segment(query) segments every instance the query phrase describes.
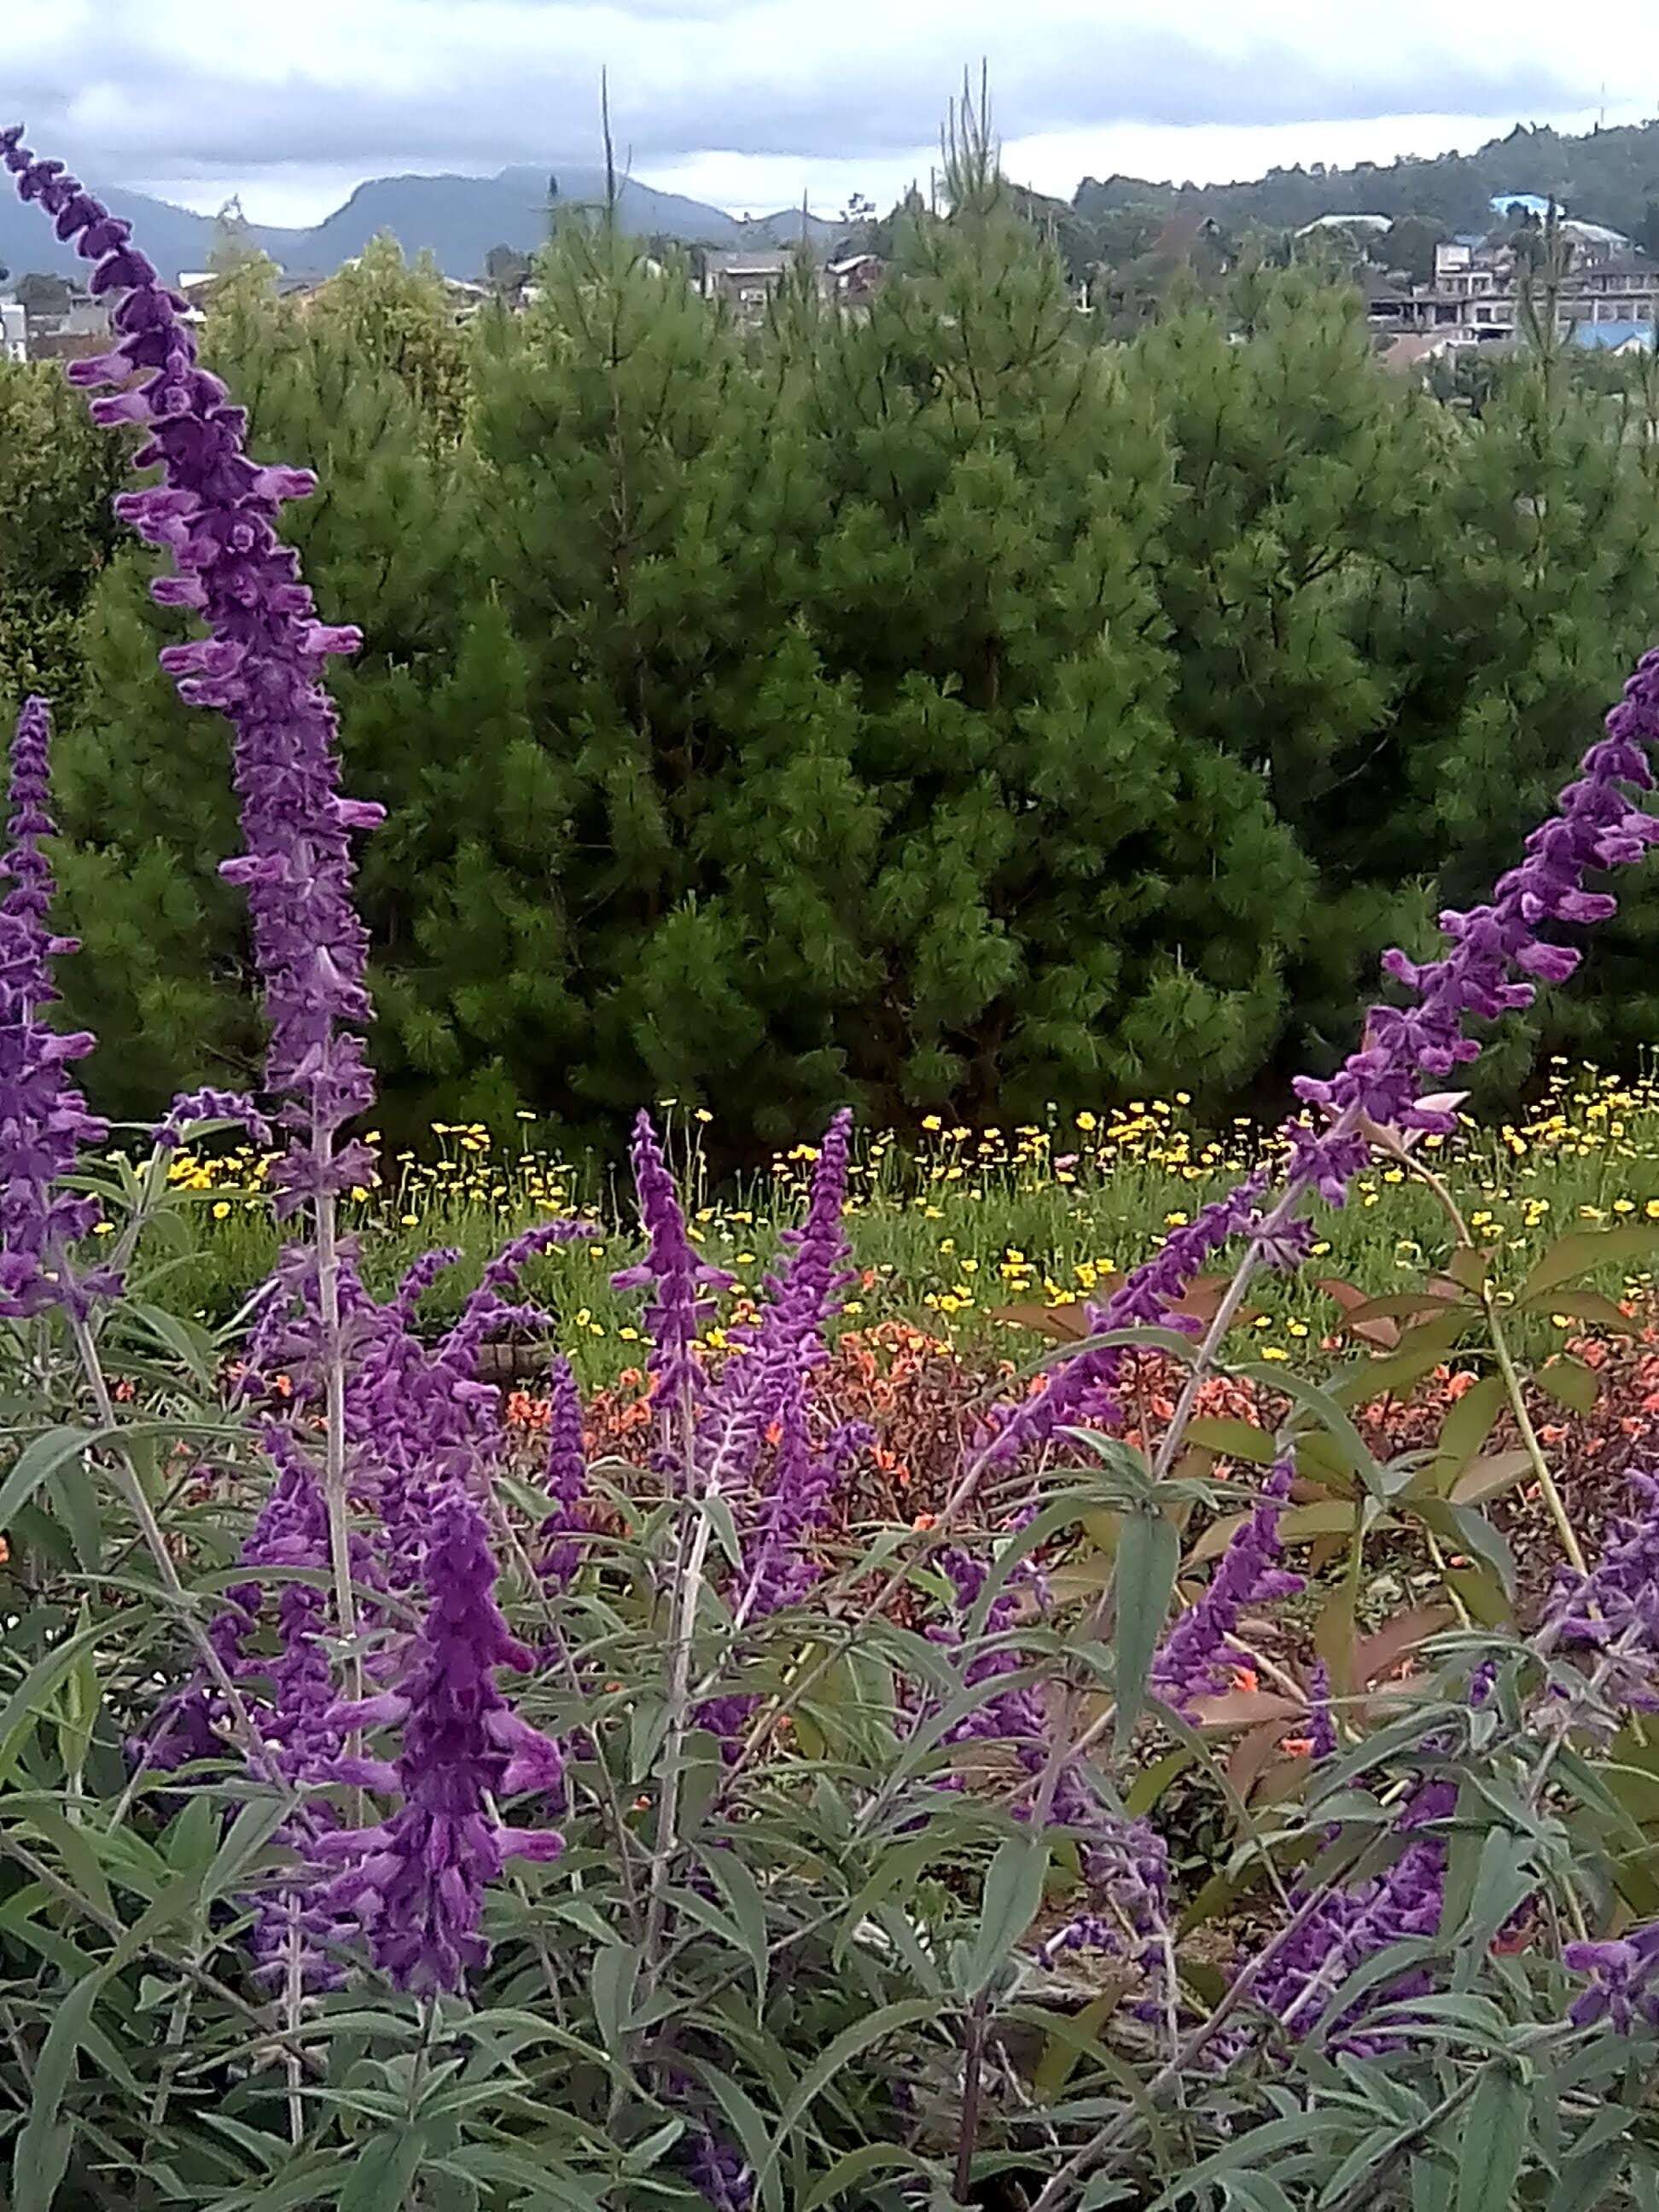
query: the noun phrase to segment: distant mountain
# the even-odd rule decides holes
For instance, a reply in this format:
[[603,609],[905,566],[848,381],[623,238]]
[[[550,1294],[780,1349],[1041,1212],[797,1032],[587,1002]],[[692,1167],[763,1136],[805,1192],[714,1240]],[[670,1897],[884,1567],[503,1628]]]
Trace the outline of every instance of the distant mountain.
[[1091,223],[1133,209],[1201,214],[1233,230],[1255,223],[1272,228],[1297,228],[1328,212],[1361,212],[1424,218],[1447,231],[1486,228],[1493,195],[1513,192],[1553,196],[1573,215],[1635,235],[1659,218],[1659,121],[1573,136],[1522,125],[1468,155],[1402,159],[1389,165],[1276,169],[1257,180],[1212,186],[1175,185],[1123,176],[1085,179],[1073,199],[1076,214]]
[[[309,231],[252,226],[251,238],[292,274],[326,275],[358,253],[381,231],[393,234],[410,256],[429,249],[447,274],[464,279],[479,276],[491,246],[503,244],[528,253],[544,243],[549,233],[550,183],[556,181],[556,208],[603,203],[605,176],[599,167],[560,167],[555,179],[546,171],[520,167],[486,179],[456,175],[409,175],[373,180],[359,187],[342,207]],[[793,245],[802,235],[803,215],[796,209],[744,223],[720,209],[628,179],[621,180],[618,196],[621,219],[631,233],[726,249]],[[118,187],[102,194],[115,212],[132,221],[137,241],[168,276],[206,267],[214,243],[214,219]],[[55,237],[38,210],[0,193],[0,260],[15,276],[30,270],[70,275],[83,265]],[[815,251],[823,252],[842,234],[842,225],[808,215],[807,235]]]
[[[182,270],[204,268],[213,245],[214,220],[138,192],[112,186],[99,192],[114,213],[131,222],[144,250],[169,278]],[[0,261],[15,277],[29,271],[85,276],[87,267],[69,246],[56,240],[52,226],[36,206],[22,204],[9,189],[0,191]],[[307,233],[267,228],[254,230],[255,240],[286,266],[300,249]]]

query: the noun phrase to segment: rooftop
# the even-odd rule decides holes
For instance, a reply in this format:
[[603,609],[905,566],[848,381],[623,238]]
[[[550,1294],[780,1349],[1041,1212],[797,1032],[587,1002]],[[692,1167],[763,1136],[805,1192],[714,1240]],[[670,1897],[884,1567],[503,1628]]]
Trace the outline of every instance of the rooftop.
[[1646,349],[1651,349],[1655,337],[1654,325],[1636,320],[1582,321],[1573,328],[1573,343],[1587,350],[1617,350],[1633,343]]
[[1393,228],[1393,218],[1380,214],[1330,212],[1317,217],[1299,230],[1296,235],[1304,236],[1319,230],[1329,228],[1360,228],[1368,230],[1386,231]]

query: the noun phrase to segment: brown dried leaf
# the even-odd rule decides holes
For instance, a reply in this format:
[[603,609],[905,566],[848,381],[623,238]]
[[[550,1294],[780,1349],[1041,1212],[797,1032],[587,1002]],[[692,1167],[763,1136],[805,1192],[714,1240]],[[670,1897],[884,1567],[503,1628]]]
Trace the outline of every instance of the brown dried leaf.
[[1194,1700],[1189,1711],[1198,1727],[1229,1733],[1255,1728],[1271,1721],[1280,1735],[1287,1732],[1288,1724],[1306,1721],[1306,1706],[1276,1692],[1235,1690]]
[[1387,1318],[1352,1321],[1345,1318],[1372,1304],[1371,1294],[1341,1278],[1322,1277],[1316,1279],[1316,1287],[1332,1298],[1345,1312],[1344,1331],[1384,1350],[1393,1350],[1398,1346],[1401,1332],[1397,1322]]
[[1450,1625],[1455,1615],[1449,1606],[1436,1603],[1411,1609],[1390,1620],[1380,1630],[1360,1639],[1356,1650],[1355,1677],[1357,1685],[1370,1686],[1392,1673],[1401,1659],[1422,1643]]
[[1225,1773],[1242,1801],[1248,1802],[1254,1787],[1268,1765],[1273,1760],[1287,1732],[1283,1720],[1271,1720],[1258,1725],[1245,1734],[1233,1747],[1226,1760]]

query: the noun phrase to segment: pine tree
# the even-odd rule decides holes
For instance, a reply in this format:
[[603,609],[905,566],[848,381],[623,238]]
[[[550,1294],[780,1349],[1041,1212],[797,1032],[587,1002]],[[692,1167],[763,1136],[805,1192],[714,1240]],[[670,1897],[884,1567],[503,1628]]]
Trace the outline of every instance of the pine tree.
[[82,674],[75,630],[87,598],[110,561],[120,533],[109,505],[123,478],[121,457],[107,434],[88,422],[83,401],[68,387],[56,365],[0,362],[0,690],[40,690],[53,696],[62,721],[75,710]]
[[1346,1049],[1358,994],[1370,988],[1378,951],[1419,915],[1435,859],[1419,821],[1421,763],[1434,756],[1444,723],[1426,578],[1439,537],[1449,430],[1443,413],[1377,364],[1352,295],[1301,267],[1279,272],[1254,261],[1242,271],[1235,312],[1245,338],[1237,343],[1224,318],[1202,306],[1171,317],[1139,342],[1135,374],[1151,379],[1168,411],[1181,489],[1157,556],[1158,592],[1179,672],[1174,711],[1182,750],[1213,746],[1249,771],[1276,821],[1294,837],[1316,895],[1291,981],[1299,1016],[1285,1042],[1290,1060]]
[[445,278],[429,252],[408,263],[395,237],[381,233],[323,286],[310,306],[307,317],[323,338],[334,340],[341,354],[375,373],[388,373],[401,382],[438,447],[452,451],[463,439],[471,392],[471,350],[466,335],[457,325]]
[[654,1090],[717,1100],[729,1135],[781,1141],[841,1097],[848,1077],[838,1029],[872,980],[860,939],[867,896],[872,805],[851,769],[859,720],[852,694],[826,679],[794,621],[817,494],[803,459],[794,383],[775,367],[748,368],[739,336],[693,292],[682,266],[658,264],[627,240],[610,213],[564,225],[542,269],[544,297],[526,319],[521,343],[497,343],[484,370],[478,428],[500,519],[500,585],[532,669],[532,713],[573,791],[571,836],[562,889],[590,1032],[556,1103],[568,1113],[622,1114]]
[[[1580,386],[1567,361],[1546,351],[1514,365],[1474,435],[1459,441],[1446,503],[1448,529],[1436,601],[1449,724],[1424,800],[1436,827],[1443,896],[1456,904],[1483,896],[1495,876],[1518,859],[1522,842],[1570,777],[1634,659],[1652,641],[1659,579],[1653,456],[1618,403]],[[1529,1046],[1568,1044],[1607,1064],[1631,1064],[1659,1030],[1659,890],[1641,875],[1619,885],[1622,913],[1618,925],[1597,934],[1583,976],[1525,1023],[1510,1024],[1513,1042],[1491,1080],[1512,1085],[1525,1073]]]
[[1057,258],[1020,219],[1002,184],[982,114],[959,118],[949,175],[950,215],[916,216],[904,234],[900,280],[886,288],[867,324],[830,331],[823,344],[821,430],[836,518],[812,581],[812,617],[831,669],[860,675],[867,712],[859,766],[890,809],[874,908],[886,976],[865,1051],[888,1109],[946,1102],[1006,1115],[1156,1085],[1223,1087],[1255,1072],[1285,1019],[1283,964],[1302,927],[1307,871],[1253,775],[1218,744],[1182,744],[1170,718],[1176,680],[1152,563],[1176,493],[1153,383],[1089,342]]
[[[364,844],[362,891],[386,981],[417,954],[419,908],[433,885],[423,872],[430,762],[451,763],[465,741],[441,713],[479,595],[488,598],[477,557],[472,478],[459,457],[441,454],[400,380],[370,366],[337,327],[299,319],[234,280],[225,314],[210,328],[210,358],[232,379],[251,410],[256,456],[306,463],[318,469],[325,491],[286,511],[322,608],[364,627],[365,651],[337,682],[349,789],[388,804],[388,830]],[[153,556],[133,550],[120,555],[94,592],[84,628],[89,700],[59,752],[68,902],[89,955],[68,978],[70,1009],[104,1040],[92,1077],[103,1101],[119,1113],[153,1112],[173,1088],[193,1079],[256,1079],[263,1048],[251,1010],[245,904],[216,874],[237,839],[226,737],[217,716],[184,709],[155,660],[159,646],[180,635],[179,617],[149,603]],[[392,1073],[417,1060],[417,1020],[405,1032],[395,1020],[381,1027],[375,1048]]]

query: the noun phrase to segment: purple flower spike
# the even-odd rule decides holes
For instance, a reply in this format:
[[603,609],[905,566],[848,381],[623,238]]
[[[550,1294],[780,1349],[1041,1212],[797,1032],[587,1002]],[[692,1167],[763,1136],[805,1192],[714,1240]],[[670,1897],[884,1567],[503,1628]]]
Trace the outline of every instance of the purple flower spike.
[[1603,1700],[1639,1711],[1659,1711],[1659,1480],[1640,1473],[1628,1478],[1635,1510],[1612,1517],[1604,1534],[1601,1554],[1594,1570],[1583,1577],[1565,1569],[1558,1579],[1545,1623],[1545,1635],[1562,1649],[1600,1655]]
[[1638,2024],[1659,2026],[1659,1997],[1654,1991],[1655,1975],[1659,1972],[1659,1923],[1632,1929],[1623,1939],[1567,1944],[1561,1955],[1568,1970],[1588,1978],[1590,1986],[1573,2002],[1569,2017],[1575,2027],[1590,2027],[1605,2020],[1617,2033],[1628,2033]]
[[715,2212],[749,2212],[753,2202],[755,2183],[753,2172],[738,2151],[706,2129],[697,2128],[688,2133],[684,2154],[686,2177]]
[[1553,922],[1589,925],[1608,918],[1617,907],[1610,895],[1583,889],[1589,873],[1638,861],[1659,839],[1659,821],[1631,799],[1626,787],[1645,792],[1654,786],[1649,749],[1659,733],[1659,652],[1645,654],[1607,721],[1607,734],[1584,755],[1579,777],[1562,791],[1555,814],[1528,839],[1522,862],[1498,879],[1492,904],[1441,915],[1439,925],[1450,949],[1438,959],[1419,964],[1397,950],[1385,956],[1384,967],[1419,1002],[1407,1011],[1380,1006],[1370,1009],[1363,1046],[1330,1082],[1298,1079],[1297,1095],[1335,1116],[1354,1109],[1375,1123],[1407,1131],[1448,1132],[1456,1122],[1444,1102],[1419,1097],[1478,1055],[1480,1046],[1467,1032],[1470,1020],[1490,1021],[1532,1004],[1535,985],[1516,976],[1564,981],[1578,964],[1578,951],[1540,938],[1540,928]]
[[[641,1112],[635,1121],[631,1152],[640,1216],[647,1249],[644,1261],[612,1276],[613,1288],[650,1288],[653,1295],[645,1316],[652,1342],[649,1366],[660,1431],[684,1407],[695,1406],[703,1395],[705,1376],[694,1346],[710,1306],[700,1293],[728,1287],[732,1278],[700,1261],[688,1235],[677,1188],[648,1114]],[[677,1462],[673,1471],[683,1483],[689,1472]],[[674,1448],[664,1445],[662,1456],[673,1455]]]
[[155,1143],[162,1149],[177,1149],[191,1124],[207,1121],[229,1121],[240,1127],[259,1145],[268,1147],[275,1141],[270,1123],[246,1094],[205,1087],[175,1098],[165,1121],[156,1128]]
[[1153,1661],[1149,1680],[1155,1693],[1177,1710],[1189,1712],[1197,1700],[1227,1688],[1233,1666],[1228,1648],[1246,1608],[1301,1591],[1304,1577],[1280,1569],[1279,1514],[1290,1492],[1292,1468],[1287,1461],[1276,1466],[1248,1521],[1233,1533],[1212,1580],[1200,1599],[1179,1618]]
[[514,1288],[526,1265],[559,1246],[595,1241],[600,1233],[596,1224],[561,1218],[537,1224],[509,1241],[485,1269],[480,1290],[500,1294]]
[[[1396,1943],[1437,1934],[1441,1922],[1447,1864],[1447,1844],[1442,1826],[1455,1811],[1457,1791],[1453,1781],[1424,1780],[1404,1802],[1395,1821],[1395,1833],[1411,1838],[1387,1871],[1349,1887],[1331,1887],[1293,1942],[1257,1979],[1252,1996],[1298,2041],[1325,2022],[1341,1983],[1364,1961]],[[1430,1986],[1427,1973],[1413,1969],[1382,1986],[1374,1986],[1361,2003],[1333,2023],[1333,2047],[1362,2056],[1375,2055],[1388,2039],[1363,2033],[1368,2008],[1420,1995]],[[1307,1892],[1293,1890],[1292,1903],[1304,1904]]]
[[[1162,1327],[1194,1334],[1196,1324],[1172,1311],[1206,1261],[1236,1237],[1253,1232],[1258,1225],[1257,1204],[1267,1182],[1265,1169],[1200,1212],[1192,1223],[1173,1233],[1150,1261],[1131,1273],[1105,1302],[1085,1308],[1091,1330],[1102,1334],[1139,1327]],[[1049,1376],[1046,1389],[1023,1401],[1002,1419],[990,1448],[994,1459],[1006,1462],[1052,1437],[1061,1427],[1090,1422],[1111,1425],[1121,1418],[1116,1394],[1123,1375],[1124,1352],[1120,1346],[1094,1346],[1076,1353]],[[1286,1233],[1267,1255],[1279,1264],[1295,1264],[1302,1242]]]
[[294,554],[274,528],[282,505],[313,488],[306,471],[257,466],[245,453],[246,414],[228,404],[224,386],[200,368],[181,300],[160,284],[154,265],[128,245],[126,228],[54,162],[39,161],[10,134],[0,152],[24,199],[40,199],[62,237],[97,263],[89,283],[94,295],[113,299],[118,342],[106,356],[74,366],[74,382],[118,387],[91,407],[97,422],[144,428],[133,465],[161,471],[161,483],[118,500],[120,517],[170,556],[174,572],[153,587],[159,604],[185,606],[201,617],[208,635],[168,648],[160,656],[185,704],[221,711],[234,729],[234,768],[246,853],[221,872],[247,890],[270,1030],[268,1085],[287,1099],[283,1118],[301,1139],[273,1178],[289,1211],[305,1195],[343,1192],[359,1178],[361,1162],[349,1154],[330,1160],[332,1137],[374,1097],[360,1030],[372,1012],[365,982],[368,936],[353,907],[349,835],[381,819],[380,808],[339,797],[336,717],[320,677],[326,659],[357,649],[358,632],[319,622]]
[[495,1810],[499,1799],[526,1790],[552,1796],[562,1774],[559,1749],[513,1715],[495,1680],[499,1667],[528,1671],[532,1656],[510,1633],[494,1595],[497,1571],[483,1517],[465,1493],[456,1489],[440,1504],[424,1563],[428,1611],[410,1683],[396,1773],[404,1807],[389,1820],[367,1830],[336,1832],[319,1839],[319,1856],[343,1865],[327,1893],[330,1911],[355,1915],[366,1931],[376,1962],[398,1988],[415,1992],[456,1990],[488,1961],[489,1948],[481,1930],[484,1894],[512,1856],[544,1861],[558,1856],[562,1839],[550,1830],[504,1826]]
[[1333,1706],[1329,1674],[1323,1660],[1317,1660],[1311,1669],[1309,1686],[1309,1707],[1310,1755],[1316,1764],[1334,1757],[1340,1745]]
[[42,1020],[42,1009],[57,998],[50,971],[52,957],[75,950],[73,941],[53,936],[48,918],[54,891],[52,872],[41,842],[55,832],[48,809],[51,720],[46,701],[31,696],[20,714],[12,748],[7,851],[0,858],[0,1317],[25,1318],[58,1304],[84,1316],[96,1298],[118,1290],[118,1279],[107,1270],[80,1271],[70,1263],[68,1249],[90,1233],[101,1217],[98,1202],[61,1188],[83,1146],[103,1142],[108,1125],[89,1114],[82,1094],[68,1079],[69,1066],[94,1048],[90,1036],[60,1034]]

